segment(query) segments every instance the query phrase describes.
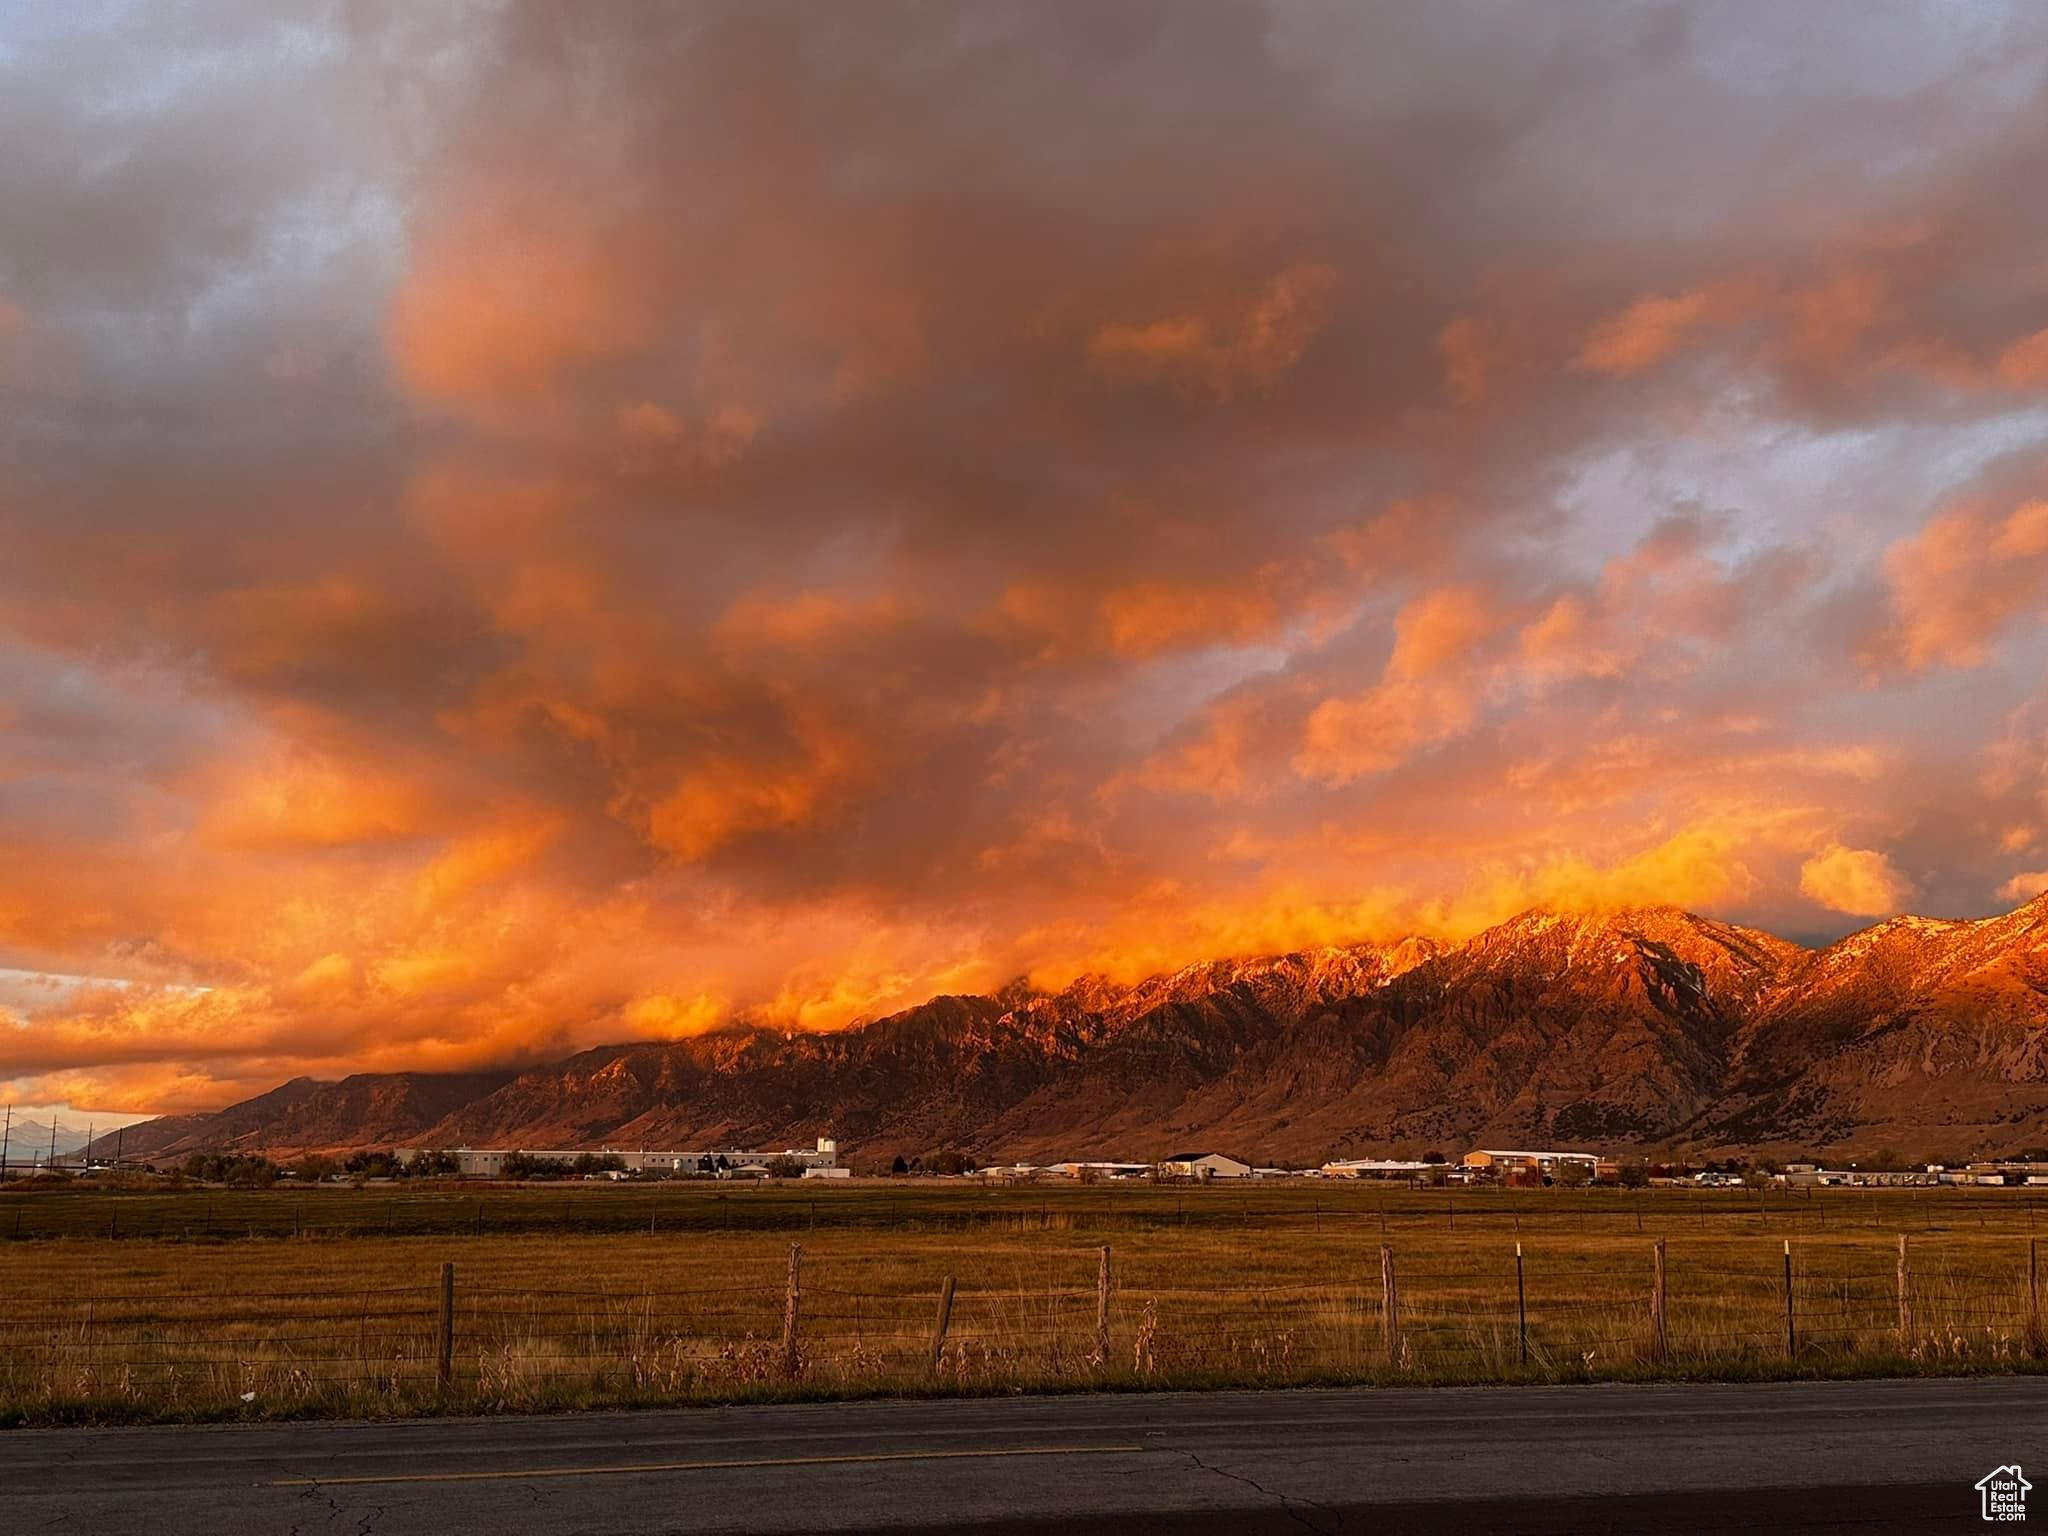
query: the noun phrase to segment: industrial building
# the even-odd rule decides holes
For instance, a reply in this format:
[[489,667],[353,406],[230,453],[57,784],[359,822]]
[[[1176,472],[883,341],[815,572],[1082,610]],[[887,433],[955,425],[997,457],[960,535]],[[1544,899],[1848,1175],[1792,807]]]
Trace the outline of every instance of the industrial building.
[[1564,1151],[1517,1151],[1482,1149],[1465,1153],[1462,1166],[1496,1177],[1508,1178],[1517,1175],[1536,1175],[1548,1182],[1566,1168],[1580,1169],[1588,1180],[1598,1178],[1601,1160],[1596,1154]]
[[1433,1170],[1444,1172],[1444,1164],[1419,1161],[1372,1159],[1347,1159],[1325,1162],[1319,1170],[1324,1177],[1355,1179],[1415,1179],[1425,1177]]
[[1220,1178],[1247,1178],[1254,1173],[1251,1165],[1219,1153],[1203,1151],[1174,1153],[1157,1164],[1160,1177],[1205,1180]]

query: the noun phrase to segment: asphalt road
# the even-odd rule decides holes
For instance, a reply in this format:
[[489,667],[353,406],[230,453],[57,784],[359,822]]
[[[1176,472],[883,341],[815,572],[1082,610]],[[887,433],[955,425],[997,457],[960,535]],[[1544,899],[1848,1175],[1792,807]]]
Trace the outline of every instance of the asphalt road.
[[[2048,1378],[1975,1381],[1180,1394],[781,1406],[553,1417],[0,1432],[0,1533],[53,1531],[152,1536],[638,1536],[707,1533],[977,1531],[983,1536],[1300,1532],[1698,1532],[1736,1530],[1923,1531],[1981,1528],[1976,1480],[2006,1462],[2048,1470]],[[2048,1520],[2048,1479],[2037,1516]]]

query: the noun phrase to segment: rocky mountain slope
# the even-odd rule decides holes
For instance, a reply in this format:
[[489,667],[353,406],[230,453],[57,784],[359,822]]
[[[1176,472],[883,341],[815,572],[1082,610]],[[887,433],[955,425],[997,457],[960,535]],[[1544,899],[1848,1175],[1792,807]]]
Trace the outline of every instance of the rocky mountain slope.
[[[356,1074],[334,1083],[299,1077],[265,1094],[211,1114],[168,1116],[126,1128],[119,1141],[123,1157],[175,1160],[194,1151],[334,1150],[412,1144],[447,1115],[502,1086],[512,1074],[503,1072],[443,1074],[414,1073]],[[117,1144],[112,1133],[94,1139],[93,1156],[113,1156]]]
[[1532,1142],[1580,1146],[2001,1152],[2048,1142],[2048,896],[1982,922],[1893,919],[1818,951],[1668,907],[1593,913],[1528,912],[1452,948],[1421,940],[1200,964],[1125,987],[1088,977],[1059,993],[944,998],[835,1034],[791,1034],[739,1024],[690,1039],[603,1047],[513,1075],[356,1077],[339,1084],[296,1083],[213,1116],[181,1116],[127,1132],[159,1156],[205,1147],[295,1150],[376,1144],[542,1146],[784,1145],[831,1133],[862,1163],[947,1146],[998,1157],[1161,1156],[1171,1143],[1208,1142],[1259,1159],[1317,1160],[1335,1154]]

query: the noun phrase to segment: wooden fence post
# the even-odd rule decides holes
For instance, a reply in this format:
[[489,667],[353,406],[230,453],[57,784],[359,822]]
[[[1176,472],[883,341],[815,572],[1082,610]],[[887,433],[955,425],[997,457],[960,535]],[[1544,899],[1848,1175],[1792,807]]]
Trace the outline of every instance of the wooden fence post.
[[1897,1305],[1897,1331],[1899,1346],[1902,1351],[1909,1347],[1913,1334],[1908,1246],[1908,1238],[1901,1232],[1897,1237],[1896,1293]]
[[1785,1353],[1788,1360],[1796,1355],[1796,1341],[1794,1311],[1793,1268],[1789,1239],[1785,1239],[1783,1251],[1783,1291],[1785,1334]]
[[800,1315],[802,1245],[792,1243],[789,1254],[782,1346],[785,1373],[793,1378],[798,1374],[800,1365],[799,1321]]
[[1096,1351],[1101,1362],[1106,1365],[1109,1358],[1110,1328],[1111,1250],[1107,1244],[1099,1249],[1097,1284]]
[[1397,1368],[1400,1361],[1400,1335],[1397,1291],[1394,1258],[1391,1247],[1383,1244],[1380,1248],[1382,1288],[1382,1342],[1389,1368]]
[[1658,1238],[1654,1244],[1654,1261],[1652,1303],[1652,1314],[1655,1357],[1661,1363],[1669,1360],[1667,1256],[1665,1239]]
[[443,1393],[449,1392],[452,1384],[455,1268],[452,1262],[444,1262],[441,1268],[439,1308],[437,1335],[437,1389]]
[[1518,1329],[1520,1364],[1525,1369],[1528,1364],[1528,1328],[1526,1310],[1526,1298],[1523,1251],[1521,1243],[1517,1241],[1515,1248],[1518,1312]]
[[949,1326],[955,1291],[955,1278],[949,1275],[944,1277],[939,1298],[930,1349],[930,1365],[936,1370],[941,1358]]
[[2030,1347],[2037,1355],[2043,1349],[2043,1338],[2041,1314],[2041,1293],[2038,1239],[2029,1237],[2029,1270],[2028,1277],[2029,1299],[2029,1327],[2028,1332]]

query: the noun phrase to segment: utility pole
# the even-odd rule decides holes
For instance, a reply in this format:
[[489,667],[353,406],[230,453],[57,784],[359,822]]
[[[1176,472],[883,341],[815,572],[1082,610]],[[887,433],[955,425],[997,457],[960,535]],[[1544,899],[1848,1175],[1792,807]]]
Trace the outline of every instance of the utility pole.
[[5,1107],[5,1118],[4,1127],[0,1127],[0,1183],[4,1183],[7,1177],[7,1158],[9,1146],[11,1142],[11,1103]]
[[124,1127],[117,1127],[116,1140],[116,1146],[114,1158],[114,1166],[118,1169],[122,1159],[122,1147]]
[[94,1122],[89,1120],[88,1127],[88,1138],[82,1156],[83,1165],[86,1169],[90,1169],[92,1165],[92,1146],[95,1128]]
[[57,1154],[58,1118],[54,1110],[51,1125],[51,1135],[49,1155],[46,1166],[53,1172],[55,1168]]

